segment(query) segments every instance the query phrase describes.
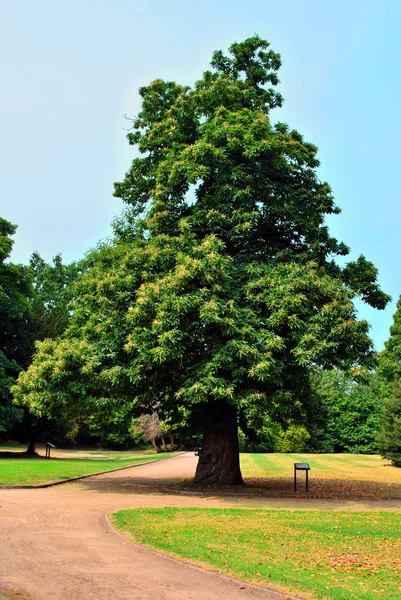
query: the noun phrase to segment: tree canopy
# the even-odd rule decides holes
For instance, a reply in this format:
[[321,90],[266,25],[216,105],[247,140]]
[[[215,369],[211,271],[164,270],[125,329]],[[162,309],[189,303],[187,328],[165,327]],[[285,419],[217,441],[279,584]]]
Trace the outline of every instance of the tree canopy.
[[390,395],[392,391],[392,384],[396,381],[401,381],[401,295],[397,303],[396,311],[393,316],[393,323],[390,329],[390,334],[389,338],[385,343],[384,350],[381,352],[379,362],[379,372],[384,388],[384,392],[386,396]]
[[12,404],[10,390],[19,372],[22,368],[26,367],[30,349],[29,336],[27,336],[28,324],[31,312],[29,300],[32,290],[29,269],[21,265],[13,264],[7,261],[11,253],[13,242],[12,237],[18,227],[0,217],[0,434],[8,430],[23,417],[21,409]]
[[242,483],[238,459],[237,419],[249,428],[262,412],[270,414],[274,420],[291,419],[310,396],[309,369],[317,364],[324,368],[338,367],[358,376],[373,366],[375,359],[366,321],[358,320],[352,299],[358,297],[375,308],[383,309],[389,300],[377,283],[377,269],[363,257],[341,268],[335,257],[348,255],[349,249],[330,235],[324,218],[339,211],[328,183],[319,181],[317,148],[285,124],[272,122],[270,112],[283,103],[276,88],[281,57],[270,49],[268,43],[256,36],[232,45],[228,57],[220,51],[213,53],[212,66],[192,88],[158,80],[140,89],[142,108],[127,139],[139,152],[123,182],[115,184],[115,194],[128,204],[126,215],[115,223],[115,239],[90,254],[91,265],[78,283],[70,326],[62,339],[40,343],[33,365],[19,379],[14,396],[36,413],[52,416],[66,412],[77,418],[92,412],[104,417],[128,402],[134,412],[153,411],[156,406],[162,418],[184,407],[205,430],[196,480],[215,483]]
[[394,465],[401,467],[401,296],[397,303],[397,307],[393,317],[393,323],[390,329],[390,334],[389,338],[385,343],[385,347],[380,355],[378,371],[381,383],[382,392],[385,398],[378,440],[379,451],[383,457],[392,460]]
[[57,254],[53,259],[52,263],[48,263],[35,251],[31,256],[29,265],[31,270],[33,283],[33,292],[31,301],[32,311],[33,330],[32,334],[35,340],[58,337],[63,334],[69,323],[70,315],[69,304],[73,298],[75,282],[83,268],[83,260],[81,263],[73,262],[69,264],[63,264],[61,255]]
[[[32,255],[29,266],[12,263],[8,261],[13,245],[12,237],[18,227],[0,218],[0,435],[17,434],[21,438],[31,437],[34,420],[28,413],[13,405],[10,390],[21,370],[28,367],[34,353],[36,340],[56,337],[62,334],[67,327],[69,316],[68,303],[72,297],[72,285],[79,272],[78,264],[63,265],[60,254],[55,257],[52,264],[48,264],[36,252]],[[41,422],[41,429],[45,425],[45,421]]]
[[314,377],[314,390],[317,397],[315,422],[311,430],[312,438],[309,445],[309,449],[319,452],[343,452],[373,454],[377,449],[376,438],[379,428],[383,402],[380,391],[380,383],[377,373],[370,373],[361,381],[354,381],[335,368],[334,370],[321,373]]

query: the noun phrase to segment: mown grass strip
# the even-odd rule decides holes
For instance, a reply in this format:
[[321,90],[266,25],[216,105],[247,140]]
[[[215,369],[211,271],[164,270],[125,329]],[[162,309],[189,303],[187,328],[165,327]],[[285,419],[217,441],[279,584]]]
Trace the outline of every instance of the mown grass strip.
[[316,476],[329,478],[333,477],[347,479],[366,479],[377,481],[383,481],[391,483],[399,483],[401,470],[394,467],[387,461],[376,455],[328,454],[241,454],[241,467],[246,478],[280,476],[284,477],[291,476],[294,462],[307,462]]
[[231,576],[261,585],[280,589],[318,599],[348,600],[354,598],[373,600],[382,598],[399,600],[401,596],[401,583],[399,577],[401,566],[401,515],[392,513],[319,512],[247,510],[241,509],[193,509],[162,508],[123,510],[112,515],[112,523],[136,542],[185,560],[217,569]]
[[44,458],[0,458],[0,485],[33,485],[44,484],[48,482],[55,481],[117,469],[156,460],[159,460],[176,455],[174,453],[162,454],[143,454],[139,454],[128,458],[110,459],[106,459],[52,458],[48,460]]

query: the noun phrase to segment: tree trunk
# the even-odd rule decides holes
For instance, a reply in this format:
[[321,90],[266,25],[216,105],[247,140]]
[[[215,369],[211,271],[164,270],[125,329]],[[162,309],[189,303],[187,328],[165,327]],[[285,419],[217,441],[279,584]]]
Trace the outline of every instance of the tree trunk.
[[29,456],[34,456],[37,454],[36,451],[36,441],[35,439],[31,439],[31,440],[26,451],[26,454]]
[[235,407],[221,402],[218,406],[214,403],[212,412],[217,411],[212,423],[208,424],[204,431],[202,444],[202,448],[199,452],[199,458],[195,478],[196,482],[204,484],[231,485],[243,485],[243,481],[240,469],[239,458],[238,430],[237,419],[237,411]]
[[156,438],[152,438],[151,441],[152,444],[154,448],[157,453],[161,453],[161,449],[156,440]]

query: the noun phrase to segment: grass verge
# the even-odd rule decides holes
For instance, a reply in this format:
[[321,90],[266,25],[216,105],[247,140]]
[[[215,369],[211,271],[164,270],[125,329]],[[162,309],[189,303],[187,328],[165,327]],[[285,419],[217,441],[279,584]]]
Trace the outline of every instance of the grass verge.
[[368,600],[401,598],[401,583],[399,576],[401,565],[401,515],[390,513],[378,513],[245,510],[245,509],[156,508],[117,511],[111,518],[114,526],[133,540],[149,547],[208,568],[216,569],[230,576],[261,585],[300,594],[307,598],[346,600],[353,598]]
[[42,457],[34,458],[0,458],[0,485],[35,485],[106,471],[135,465],[173,456],[177,453],[151,454],[144,452],[119,454],[117,458],[95,458],[91,459],[71,458],[53,458],[49,460]]
[[[395,467],[389,462],[376,455],[330,454],[241,454],[241,467],[244,478],[248,487],[262,489],[267,495],[296,497],[349,499],[358,498],[377,500],[384,499],[401,498],[401,469]],[[311,468],[309,493],[305,494],[305,477],[303,473],[297,475],[298,485],[297,494],[293,493],[293,462],[308,462]]]

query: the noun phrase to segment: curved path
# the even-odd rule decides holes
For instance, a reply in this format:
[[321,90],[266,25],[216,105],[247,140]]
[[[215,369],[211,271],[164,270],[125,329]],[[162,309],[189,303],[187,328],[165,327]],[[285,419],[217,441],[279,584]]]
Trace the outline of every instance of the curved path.
[[[246,586],[165,558],[136,546],[115,533],[107,523],[106,514],[118,509],[145,506],[229,506],[277,508],[295,508],[292,499],[232,498],[203,498],[160,494],[157,487],[194,475],[196,460],[192,454],[184,454],[158,462],[45,489],[0,490],[0,589],[19,592],[16,598],[31,600],[164,600],[220,600],[225,597],[235,600],[257,599],[276,600],[288,597],[280,594]],[[345,508],[344,503],[300,501],[296,508]],[[372,509],[366,504],[354,506],[360,509]],[[397,510],[397,503],[387,508]]]

